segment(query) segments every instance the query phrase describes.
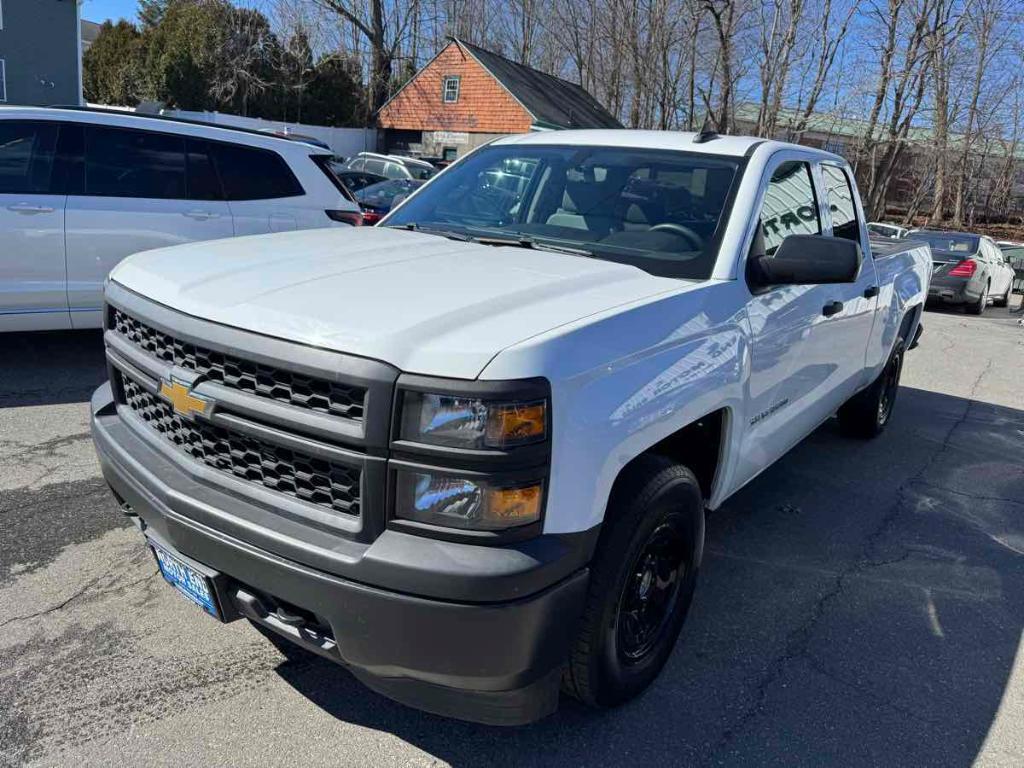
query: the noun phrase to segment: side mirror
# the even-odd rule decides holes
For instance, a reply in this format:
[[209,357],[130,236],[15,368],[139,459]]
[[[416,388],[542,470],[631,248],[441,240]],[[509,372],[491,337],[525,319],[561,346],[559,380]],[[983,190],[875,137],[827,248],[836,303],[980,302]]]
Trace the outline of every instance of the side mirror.
[[859,244],[851,240],[820,235],[790,235],[784,239],[773,256],[751,254],[747,263],[747,272],[750,283],[757,286],[844,283],[856,281],[863,258]]

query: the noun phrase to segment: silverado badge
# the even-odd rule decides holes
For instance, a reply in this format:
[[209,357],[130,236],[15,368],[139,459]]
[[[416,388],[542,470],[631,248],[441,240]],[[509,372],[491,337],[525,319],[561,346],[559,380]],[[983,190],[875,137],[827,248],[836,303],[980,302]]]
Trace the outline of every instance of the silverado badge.
[[159,394],[164,399],[170,403],[176,413],[187,418],[192,418],[197,414],[207,416],[213,403],[209,399],[193,394],[188,385],[173,377],[171,381],[161,380]]

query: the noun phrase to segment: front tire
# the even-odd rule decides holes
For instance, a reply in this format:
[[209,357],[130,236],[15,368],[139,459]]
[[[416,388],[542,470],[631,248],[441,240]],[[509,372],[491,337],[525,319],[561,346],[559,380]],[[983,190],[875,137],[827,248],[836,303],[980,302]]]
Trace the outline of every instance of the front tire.
[[905,343],[902,338],[897,340],[886,364],[874,382],[868,387],[847,401],[839,410],[838,414],[841,431],[847,436],[863,439],[873,438],[881,434],[890,421],[895,405],[905,352]]
[[606,520],[592,565],[584,614],[563,678],[563,690],[593,708],[615,706],[640,694],[658,675],[673,650],[691,603],[703,549],[704,509],[700,486],[692,471],[664,457],[651,455],[636,459],[616,485],[606,513]]

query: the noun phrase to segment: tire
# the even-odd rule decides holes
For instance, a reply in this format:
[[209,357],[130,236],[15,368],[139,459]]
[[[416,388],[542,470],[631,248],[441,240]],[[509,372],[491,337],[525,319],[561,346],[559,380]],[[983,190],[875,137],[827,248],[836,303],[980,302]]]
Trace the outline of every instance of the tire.
[[988,296],[990,285],[989,283],[976,303],[968,306],[966,308],[967,313],[977,316],[982,316],[987,306]]
[[1008,307],[1012,290],[1012,280],[1003,296],[999,299],[994,301],[993,305],[999,307]]
[[876,437],[882,433],[890,421],[894,409],[905,352],[905,341],[901,338],[896,342],[888,360],[876,380],[868,387],[847,401],[838,411],[841,432],[849,437],[868,439]]
[[275,632],[256,622],[249,619],[250,624],[280,652],[288,662],[305,662],[312,661],[318,658],[315,654],[288,640]]
[[664,457],[652,455],[638,458],[618,481],[609,503],[604,526],[591,566],[590,579],[583,617],[563,677],[563,690],[591,707],[612,707],[639,695],[658,675],[673,650],[692,600],[703,549],[704,527],[704,506],[699,484],[692,471]]

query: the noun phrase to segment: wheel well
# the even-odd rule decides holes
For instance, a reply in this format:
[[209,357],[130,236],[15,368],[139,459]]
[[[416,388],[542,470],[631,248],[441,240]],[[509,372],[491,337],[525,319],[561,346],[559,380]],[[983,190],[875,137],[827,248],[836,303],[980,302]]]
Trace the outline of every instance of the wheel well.
[[616,480],[616,486],[628,468],[641,457],[652,454],[664,456],[676,463],[686,466],[696,475],[705,501],[710,497],[720,462],[725,424],[725,409],[720,409],[710,413],[670,435],[651,447],[634,459],[621,470]]
[[920,316],[922,309],[921,305],[915,305],[906,312],[901,323],[899,334],[899,338],[903,339],[909,343],[909,338],[910,330],[913,326],[916,319]]

